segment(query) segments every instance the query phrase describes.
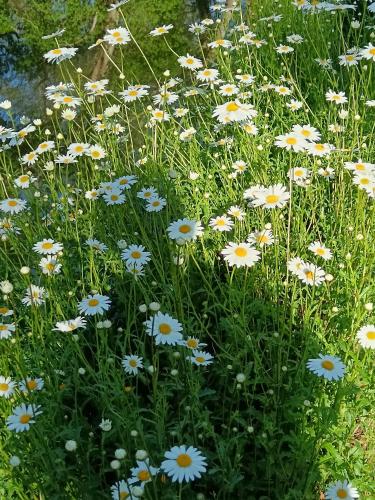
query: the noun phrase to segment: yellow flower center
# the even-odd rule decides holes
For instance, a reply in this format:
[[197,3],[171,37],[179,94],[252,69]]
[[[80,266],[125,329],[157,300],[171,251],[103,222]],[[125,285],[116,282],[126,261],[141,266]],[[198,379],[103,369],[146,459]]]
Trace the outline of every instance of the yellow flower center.
[[4,392],[8,390],[9,389],[9,385],[6,383],[0,383],[0,391],[3,391]]
[[303,174],[303,170],[297,169],[294,171],[294,175],[298,177],[302,176]]
[[136,96],[138,95],[138,91],[136,90],[130,90],[128,94],[130,95],[128,96]]
[[323,256],[325,254],[325,250],[322,248],[318,248],[316,251],[316,252],[319,256]]
[[117,201],[119,199],[118,195],[113,194],[112,196],[111,194],[111,200],[113,201]]
[[297,139],[294,137],[289,137],[286,139],[286,143],[290,145],[295,145],[297,143]]
[[52,262],[50,262],[46,264],[46,269],[49,271],[53,271],[55,268],[55,264]]
[[6,314],[9,310],[9,308],[8,308],[4,306],[5,307],[0,307],[0,314]]
[[137,259],[141,258],[142,255],[141,252],[137,251],[133,251],[131,254],[131,257],[135,259]]
[[368,331],[366,334],[367,338],[370,340],[375,340],[375,331]]
[[192,460],[190,456],[188,454],[184,454],[185,453],[178,455],[178,457],[176,459],[177,464],[181,467],[184,468],[188,467],[192,464]]
[[8,206],[13,207],[17,206],[17,201],[13,200],[9,200],[8,202]]
[[369,51],[370,54],[374,56],[375,54],[375,48],[371,48]]
[[27,414],[26,414],[19,416],[19,422],[23,424],[27,424],[31,419],[31,416]]
[[305,275],[307,279],[312,280],[314,277],[314,273],[311,271],[305,271]]
[[323,144],[316,144],[315,147],[315,149],[319,151],[323,151],[325,148]]
[[150,474],[147,470],[143,470],[138,472],[137,476],[140,481],[148,481],[150,478],[151,477]]
[[169,335],[171,333],[172,329],[170,325],[166,323],[163,323],[159,325],[159,332],[164,335]]
[[225,221],[222,219],[220,219],[216,221],[216,225],[219,226],[223,226],[225,225]]
[[203,76],[207,77],[211,76],[211,70],[207,69],[208,70],[204,70],[202,74],[203,74]]
[[230,103],[226,106],[226,110],[229,112],[234,112],[238,110],[239,108],[240,110],[240,106],[235,103],[236,102],[232,102]]
[[[322,367],[326,370],[330,371],[334,369],[334,363],[332,361],[328,360],[324,360],[321,364]],[[345,498],[344,496],[343,498]]]
[[99,300],[95,299],[91,299],[88,301],[88,305],[91,307],[95,307],[99,304]]
[[243,247],[237,247],[234,252],[237,257],[246,257],[247,255],[247,249]]
[[45,242],[42,244],[42,248],[46,250],[50,250],[53,246],[54,245],[50,242]]
[[84,150],[83,146],[79,145],[74,148],[75,150],[75,152],[80,153]]
[[197,356],[196,358],[195,356],[195,360],[199,363],[203,363],[205,360],[205,358],[201,356]]
[[193,64],[194,62],[193,58],[187,58],[186,60],[186,64]]
[[184,234],[188,233],[191,229],[191,226],[190,226],[186,224],[179,226],[179,232],[180,232]]
[[6,331],[8,329],[7,325],[2,324],[1,326],[0,324],[0,331]]
[[194,348],[198,347],[198,342],[194,339],[188,339],[186,343],[187,347],[191,348],[192,349],[196,349]]
[[309,137],[311,134],[312,133],[308,130],[304,129],[305,130],[301,130],[301,134],[305,137]]
[[100,156],[100,152],[96,150],[95,150],[91,152],[91,156],[94,158],[99,158]]
[[129,361],[129,365],[134,368],[137,367],[137,363],[136,360],[133,359]]
[[340,490],[337,490],[336,494],[341,500],[341,498],[344,499],[348,497],[347,491],[343,489],[338,489]]
[[220,39],[218,40],[217,40],[214,42],[218,45],[224,45],[225,41],[226,40]]
[[266,196],[266,198],[265,199],[268,204],[273,204],[278,202],[280,198],[280,196],[273,194]]
[[267,243],[268,241],[268,237],[265,235],[261,235],[257,237],[257,241],[260,243]]
[[367,178],[361,178],[360,180],[360,184],[362,185],[366,185],[369,184],[370,180]]
[[29,180],[29,176],[27,175],[21,175],[19,179],[21,183],[25,183]]
[[29,390],[31,390],[31,391],[36,389],[37,387],[37,382],[34,380],[30,380],[26,382],[26,385]]
[[125,499],[130,495],[126,492],[123,491],[119,493],[119,496],[121,500],[124,499]]
[[121,33],[118,31],[116,31],[112,33],[112,36],[116,38],[121,36]]
[[58,48],[57,49],[53,49],[51,52],[52,54],[57,55],[61,54],[62,52],[62,50]]

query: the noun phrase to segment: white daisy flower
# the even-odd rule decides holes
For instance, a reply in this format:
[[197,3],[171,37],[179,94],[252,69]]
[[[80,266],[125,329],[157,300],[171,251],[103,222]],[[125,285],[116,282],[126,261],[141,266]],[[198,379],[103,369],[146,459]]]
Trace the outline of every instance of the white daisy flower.
[[27,205],[27,202],[23,200],[15,198],[9,198],[4,200],[0,201],[0,210],[6,213],[15,214],[19,213],[25,209]]
[[253,266],[256,262],[260,260],[260,252],[254,248],[248,243],[244,242],[238,244],[231,242],[222,250],[221,254],[224,256],[224,260],[228,263],[229,266],[242,267],[249,267]]
[[199,81],[208,82],[213,82],[217,79],[219,74],[218,70],[211,68],[207,68],[205,69],[197,72],[197,78]]
[[167,314],[164,314],[159,311],[155,315],[148,320],[143,323],[146,327],[146,331],[149,336],[155,337],[155,341],[157,345],[162,344],[173,345],[177,345],[182,339],[182,325],[178,321]]
[[102,314],[110,308],[111,301],[109,297],[98,294],[89,295],[85,298],[78,304],[78,308],[79,312],[83,314],[88,315]]
[[189,482],[201,477],[202,473],[206,472],[206,468],[207,464],[206,459],[199,450],[191,446],[180,445],[182,446],[175,446],[165,453],[165,459],[161,465],[161,469],[170,477],[172,482],[177,482],[181,483],[184,481]]
[[325,492],[325,496],[326,500],[353,500],[359,498],[359,494],[357,488],[354,487],[346,480],[342,481],[337,481],[329,486]]
[[128,30],[122,27],[118,27],[118,28],[111,29],[107,29],[107,32],[103,40],[111,45],[124,45],[128,43],[131,39],[130,34]]
[[61,272],[61,268],[62,266],[58,261],[56,257],[57,256],[49,255],[46,257],[41,259],[39,265],[39,266],[42,270],[43,274],[45,274],[51,276],[55,274],[59,274]]
[[186,218],[177,220],[171,223],[167,229],[169,237],[173,240],[179,240],[183,242],[189,241],[193,241],[203,234],[203,229],[200,221],[191,220]]
[[327,101],[329,102],[333,102],[337,105],[347,103],[348,101],[347,97],[346,97],[344,92],[335,92],[330,89],[330,90],[326,92],[325,96]]
[[147,483],[152,481],[152,478],[158,474],[160,468],[156,468],[150,465],[148,457],[143,461],[137,460],[137,466],[130,469],[132,477],[128,480],[129,484],[133,484],[139,481],[143,486]]
[[311,371],[318,376],[321,376],[328,380],[339,380],[344,376],[346,367],[340,358],[334,356],[319,354],[319,358],[313,359],[309,359],[307,363],[307,368]]
[[173,27],[172,23],[168,25],[163,25],[159,27],[153,29],[149,34],[152,36],[159,36],[167,34]]
[[58,47],[60,48],[53,49],[44,54],[43,57],[50,63],[54,63],[54,62],[58,64],[64,60],[67,59],[71,59],[75,55],[78,50],[78,48],[74,48]]
[[242,122],[248,120],[257,116],[257,112],[251,104],[246,103],[242,103],[238,100],[233,100],[235,101],[230,101],[216,107],[213,113],[213,117],[216,117],[219,122],[224,124],[234,122]]
[[186,56],[182,56],[177,59],[177,61],[180,65],[180,66],[184,68],[188,68],[192,70],[195,70],[203,67],[202,61],[199,59],[194,57],[187,54]]
[[209,353],[204,351],[194,350],[192,354],[192,356],[187,356],[186,359],[190,361],[193,364],[199,366],[206,366],[210,364],[212,364],[214,357]]
[[222,216],[218,216],[214,218],[213,218],[209,221],[209,225],[213,230],[221,232],[229,231],[231,230],[234,223],[230,218],[224,215]]
[[283,208],[287,203],[290,197],[290,193],[285,189],[287,188],[280,184],[276,184],[267,188],[263,188],[262,190],[254,192],[254,196],[252,201],[250,202],[252,206],[257,207],[261,207],[269,209],[278,208]]
[[295,132],[290,133],[276,136],[275,145],[288,151],[300,152],[306,149],[307,145],[307,141],[299,134]]
[[5,339],[7,339],[12,335],[16,328],[14,323],[4,324],[6,323],[0,323],[0,340]]
[[321,268],[313,264],[309,263],[305,263],[297,273],[297,277],[304,283],[308,285],[312,286],[316,285],[317,286],[321,285],[325,280],[325,271]]
[[375,326],[374,324],[370,324],[362,327],[358,330],[357,334],[357,338],[362,347],[367,348],[375,349]]
[[325,246],[325,245],[318,241],[315,241],[308,246],[308,249],[316,255],[324,259],[324,260],[328,260],[332,259],[332,253],[330,249],[326,247]]
[[124,369],[124,370],[127,374],[136,375],[138,374],[139,369],[143,368],[143,358],[135,355],[125,355],[122,361],[122,365]]
[[13,409],[13,414],[7,418],[6,422],[8,429],[17,433],[27,431],[30,429],[30,425],[35,423],[35,417],[42,413],[40,405],[28,405],[23,404]]
[[27,393],[38,391],[42,390],[44,386],[44,380],[41,378],[35,378],[27,377],[27,378],[19,383],[19,387],[22,392]]
[[54,331],[67,332],[71,332],[76,330],[80,328],[86,328],[86,322],[87,322],[85,318],[81,316],[79,316],[74,319],[64,321],[56,323],[55,328],[53,328]]
[[248,242],[254,244],[258,244],[261,248],[265,246],[269,246],[273,244],[275,240],[271,229],[263,229],[263,230],[257,231],[250,233],[247,239]]
[[8,377],[0,376],[0,397],[4,397],[6,399],[10,398],[14,393],[17,386],[16,382],[12,381],[10,377]]
[[121,259],[127,262],[127,264],[131,265],[135,264],[142,265],[146,264],[150,261],[151,257],[151,253],[145,250],[145,246],[133,244],[123,250],[121,254]]
[[52,239],[43,239],[42,241],[38,242],[33,246],[33,250],[38,253],[44,255],[55,255],[63,250],[63,246],[60,242],[56,242]]
[[32,284],[30,284],[26,291],[25,297],[22,299],[22,303],[28,306],[37,306],[41,305],[45,303],[45,298],[48,297],[48,294],[44,287],[40,287]]

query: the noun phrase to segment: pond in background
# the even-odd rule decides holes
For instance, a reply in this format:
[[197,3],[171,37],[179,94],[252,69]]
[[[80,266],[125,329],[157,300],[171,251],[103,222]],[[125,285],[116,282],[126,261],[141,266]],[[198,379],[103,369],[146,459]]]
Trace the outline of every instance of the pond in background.
[[[8,15],[11,22],[8,26],[0,26],[0,50],[0,100],[9,99],[12,103],[13,114],[17,122],[23,115],[34,119],[46,108],[47,102],[44,95],[45,86],[63,81],[60,66],[44,63],[42,53],[55,47],[54,39],[45,41],[45,49],[41,51],[39,45],[42,36],[62,27],[53,23],[58,10],[64,9],[64,0],[56,0],[56,11],[41,12],[40,17],[31,21],[25,18],[27,4],[23,4],[22,0],[9,1]],[[174,24],[174,29],[168,36],[168,41],[177,53],[185,53],[193,48],[195,43],[192,35],[187,30],[187,25],[209,16],[209,4],[215,2],[208,0],[138,0],[136,4],[131,1],[125,6],[124,12],[131,31],[151,62],[158,75],[166,69],[177,70],[176,56],[172,54],[161,37],[150,39],[148,34],[151,29],[162,24]],[[74,28],[83,31],[82,42],[72,44],[80,49],[74,60],[74,67],[81,67],[84,75],[97,79],[114,76],[109,69],[99,67],[104,54],[99,46],[87,51],[87,37],[94,41],[104,33],[106,29],[122,23],[117,13],[108,13],[102,8],[100,17],[93,11],[94,17],[91,26]],[[126,80],[147,83],[151,82],[150,71],[140,53],[133,44],[128,44],[124,53],[127,60],[122,61]],[[95,0],[87,2],[87,8],[95,9]],[[1,121],[6,122],[8,116],[4,113],[0,113]],[[29,29],[27,33],[28,38],[24,39],[24,30],[25,24]],[[30,27],[33,21],[36,33]],[[69,35],[70,26],[65,26]],[[60,43],[64,45],[64,36]]]

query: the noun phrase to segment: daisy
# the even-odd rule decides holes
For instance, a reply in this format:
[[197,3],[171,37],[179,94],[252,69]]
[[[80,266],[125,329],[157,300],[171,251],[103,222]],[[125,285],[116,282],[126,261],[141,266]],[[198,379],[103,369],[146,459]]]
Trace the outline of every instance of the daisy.
[[324,245],[318,241],[314,241],[316,242],[309,244],[308,249],[316,255],[319,256],[325,260],[329,260],[332,259],[332,254],[331,250]]
[[89,315],[102,314],[110,308],[111,301],[109,297],[98,294],[90,295],[81,301],[78,305],[78,309],[81,314]]
[[186,359],[190,361],[193,364],[199,366],[206,366],[210,364],[212,364],[214,358],[213,357],[210,353],[204,351],[194,350],[192,356],[187,356]]
[[209,225],[213,230],[221,232],[227,231],[231,230],[234,223],[230,218],[224,215],[223,216],[219,216],[214,218],[209,221]]
[[104,252],[108,250],[108,247],[103,243],[96,239],[87,239],[85,242],[89,247],[95,250],[100,252]]
[[133,498],[131,494],[131,491],[127,485],[126,480],[122,480],[115,483],[115,484],[111,486],[111,490],[112,500],[124,500],[127,498],[130,500]]
[[65,154],[67,155],[58,155],[56,159],[55,158],[55,163],[60,164],[68,165],[70,164],[77,163],[76,157],[70,154]]
[[147,95],[148,95],[148,92],[146,88],[142,88],[132,86],[127,89],[121,92],[119,92],[119,94],[125,102],[133,102],[138,100]]
[[288,171],[288,177],[294,181],[301,181],[305,180],[310,177],[310,172],[308,169],[301,167],[294,167]]
[[315,285],[320,286],[325,280],[325,271],[321,268],[313,264],[309,263],[305,263],[297,273],[297,277],[304,283],[311,286]]
[[7,339],[12,335],[16,328],[14,323],[4,324],[5,323],[0,323],[0,339]]
[[245,213],[240,207],[236,206],[231,206],[227,213],[231,216],[240,221],[241,221],[244,219],[245,215]]
[[158,212],[160,211],[166,206],[167,202],[165,198],[159,197],[155,197],[150,200],[149,199],[145,208],[147,212]]
[[257,207],[261,206],[261,207],[269,209],[278,208],[283,208],[287,203],[290,197],[290,193],[285,189],[287,188],[280,184],[276,184],[262,190],[255,194],[254,198],[251,202],[252,206]]
[[42,378],[38,378],[32,379],[34,378],[27,377],[27,378],[19,383],[19,387],[22,392],[27,393],[35,391],[39,391],[43,389],[44,385],[44,382]]
[[213,117],[216,117],[220,123],[239,122],[248,120],[257,116],[257,112],[251,104],[246,103],[242,103],[238,100],[230,101],[216,107],[213,113]]
[[288,151],[293,150],[291,151],[298,152],[302,151],[306,148],[307,144],[305,139],[295,132],[290,133],[276,136],[275,145]]
[[154,198],[158,196],[157,190],[152,186],[149,186],[151,187],[144,188],[140,191],[137,194],[138,199],[139,198],[147,201]]
[[239,80],[241,84],[251,84],[255,81],[255,77],[253,75],[247,74],[243,74],[239,75],[236,75],[235,78]]
[[247,167],[247,163],[241,160],[238,160],[232,164],[232,168],[234,169],[236,173],[240,174],[246,171]]
[[347,103],[348,101],[347,97],[346,97],[344,92],[339,92],[337,93],[333,91],[330,88],[330,90],[326,92],[325,96],[327,101],[329,102],[333,102],[337,105]]
[[275,86],[274,89],[274,91],[280,95],[289,95],[293,92],[288,87],[282,86]]
[[152,116],[152,120],[158,122],[170,121],[170,116],[167,112],[160,109],[155,109],[151,111]]
[[189,110],[186,108],[176,108],[174,111],[174,115],[176,118],[180,118],[188,114]]
[[123,45],[127,44],[131,39],[130,34],[128,30],[122,27],[117,27],[119,28],[111,29],[107,29],[107,33],[104,37],[104,41],[110,44],[111,45],[119,45],[117,44]]
[[32,284],[30,284],[26,291],[25,297],[22,299],[22,303],[28,306],[37,306],[41,305],[45,303],[45,297],[48,297],[48,293],[46,291],[44,287],[40,287]]
[[135,262],[131,262],[127,261],[125,265],[126,265],[126,271],[132,274],[133,274],[134,277],[137,278],[144,275],[144,266],[140,263]]
[[214,82],[218,77],[219,73],[217,69],[207,68],[205,69],[197,72],[197,78],[199,81],[208,82]]
[[78,48],[71,48],[62,47],[54,49],[53,49],[44,54],[43,57],[48,61],[46,62],[52,63],[56,62],[58,64],[64,60],[67,59],[71,59],[75,55],[78,50]]
[[179,345],[186,347],[191,350],[194,351],[198,349],[207,345],[207,344],[200,342],[198,338],[193,337],[189,337],[185,340],[183,340],[179,342]]
[[4,376],[0,376],[0,397],[4,397],[6,399],[10,398],[14,393],[15,392],[14,390],[17,385],[16,382],[12,381],[10,377],[5,378]]
[[164,25],[153,29],[149,34],[152,36],[159,36],[167,34],[173,27],[172,23],[168,25]]
[[368,187],[373,185],[375,181],[375,173],[365,174],[367,173],[356,173],[353,177],[353,184],[357,185],[362,189],[367,189]]
[[85,154],[88,156],[89,156],[94,160],[99,160],[105,157],[106,156],[106,152],[105,151],[101,146],[97,145],[94,145],[89,147]]
[[370,348],[374,349],[375,347],[375,325],[372,324],[361,327],[360,329],[357,333],[357,338],[362,347],[366,348]]
[[143,358],[135,355],[125,355],[122,361],[122,365],[124,369],[124,370],[127,374],[136,375],[138,374],[139,369],[143,368]]
[[279,46],[275,48],[275,49],[277,53],[281,54],[285,54],[290,53],[294,51],[294,48],[290,46],[282,45]]
[[74,319],[64,321],[56,323],[55,328],[53,328],[54,331],[67,332],[71,332],[76,330],[80,328],[86,328],[86,319],[81,316],[79,316]]
[[303,139],[314,142],[319,141],[321,136],[319,131],[314,127],[310,125],[295,125],[292,127],[292,131],[303,138]]
[[201,477],[202,473],[206,472],[206,468],[207,464],[206,459],[199,450],[191,446],[182,445],[180,446],[174,446],[164,454],[165,459],[161,464],[161,469],[171,478],[172,482],[177,482],[181,483],[184,481],[189,482]]
[[143,323],[146,327],[146,331],[149,336],[155,337],[155,341],[157,345],[161,344],[174,345],[178,344],[182,339],[182,325],[178,321],[167,314],[164,314],[159,311],[152,317],[148,320]]
[[248,134],[251,135],[255,136],[258,134],[258,130],[257,126],[253,123],[251,122],[247,122],[242,125],[243,130]]
[[68,147],[68,154],[74,157],[81,156],[88,153],[88,152],[90,145],[86,143],[71,143]]
[[271,229],[264,229],[263,230],[250,233],[247,239],[248,242],[254,244],[258,244],[261,248],[265,246],[268,246],[273,244],[275,240]]
[[0,306],[0,316],[6,317],[9,316],[13,315],[14,311],[9,308],[6,306]]
[[121,254],[121,259],[125,261],[128,264],[135,264],[142,265],[146,264],[150,261],[151,257],[151,253],[145,250],[145,246],[132,244],[123,250]]
[[133,175],[129,175],[127,176],[123,176],[116,179],[115,182],[119,189],[124,190],[130,189],[132,185],[134,185],[137,181],[137,177]]
[[55,101],[60,104],[62,104],[72,108],[76,108],[75,107],[80,105],[81,103],[81,99],[77,97],[71,96],[58,96]]
[[55,145],[55,142],[53,141],[45,141],[38,145],[36,152],[40,154],[51,150],[54,149]]
[[199,221],[192,220],[185,218],[177,220],[171,223],[167,229],[169,237],[173,240],[180,240],[184,242],[189,241],[194,241],[198,237],[203,234],[203,229]]
[[39,266],[42,270],[43,274],[45,274],[51,276],[55,274],[59,274],[61,272],[61,268],[62,266],[58,261],[56,257],[57,256],[49,255],[45,258],[42,258],[40,261]]
[[307,368],[311,371],[318,376],[322,376],[328,380],[338,380],[344,376],[345,372],[345,366],[342,362],[340,358],[334,356],[319,354],[319,358],[313,359],[309,359],[307,363]]
[[177,61],[180,65],[180,66],[184,68],[188,68],[192,70],[195,70],[203,67],[202,61],[199,59],[194,57],[187,54],[186,56],[182,56],[177,59]]
[[13,410],[13,414],[8,417],[6,421],[7,426],[9,430],[15,431],[16,433],[21,432],[27,431],[30,429],[30,425],[35,423],[34,417],[42,413],[40,405],[28,405],[22,404]]
[[360,54],[362,57],[363,58],[367,60],[371,60],[375,62],[375,46],[372,45],[372,43],[369,43],[369,44],[362,49],[361,48]]
[[165,106],[167,104],[172,104],[178,100],[178,95],[174,93],[170,92],[166,90],[161,90],[163,91],[158,94],[154,95],[152,99],[155,105]]
[[14,184],[18,187],[25,189],[29,188],[31,184],[35,182],[37,180],[36,178],[26,174],[23,174],[14,180]]
[[38,242],[33,246],[33,250],[38,253],[44,255],[55,255],[63,250],[63,246],[60,242],[56,242],[52,239],[43,239],[42,241]]
[[98,199],[100,195],[99,190],[92,189],[92,190],[86,192],[85,194],[85,198],[90,200],[94,200]]
[[244,266],[249,267],[253,266],[256,262],[260,260],[260,252],[252,247],[249,243],[243,242],[238,244],[231,242],[222,250],[221,254],[224,256],[224,260],[228,263],[229,266],[242,267]]
[[354,172],[360,173],[363,172],[368,174],[371,172],[375,171],[375,164],[367,162],[363,162],[360,160],[356,161],[358,162],[346,162],[344,163],[345,167],[345,169],[350,170]]
[[231,41],[224,39],[219,39],[212,42],[208,43],[208,47],[213,48],[228,48],[232,47],[232,45]]
[[329,485],[325,493],[325,498],[328,500],[340,500],[344,499],[349,500],[353,500],[359,498],[359,494],[357,488],[354,487],[346,480],[342,481],[337,481],[333,484]]
[[105,202],[107,206],[118,205],[125,203],[125,194],[123,194],[119,189],[117,190],[113,190],[112,192],[103,194],[103,199]]
[[159,469],[154,467],[150,465],[148,457],[143,461],[136,460],[138,466],[131,468],[131,472],[132,476],[129,480],[129,484],[132,484],[136,482],[141,482],[143,485],[147,483],[152,481],[152,477],[158,475]]
[[318,156],[322,157],[323,156],[328,155],[332,152],[331,151],[335,149],[333,145],[326,143],[308,143],[306,148],[309,154],[313,156]]
[[338,59],[339,59],[339,65],[342,66],[350,67],[353,66],[358,65],[358,60],[359,62],[360,58],[358,55],[352,54],[343,54],[345,55],[340,55]]
[[302,108],[303,107],[303,103],[300,101],[294,100],[296,99],[290,99],[292,100],[288,103],[286,103],[286,105],[290,110],[295,111],[296,111]]
[[32,151],[26,154],[21,157],[21,161],[23,164],[32,165],[38,160],[38,155],[36,151]]
[[334,178],[335,177],[335,173],[334,169],[330,167],[325,167],[327,168],[322,168],[318,169],[318,174],[323,177],[330,179]]

